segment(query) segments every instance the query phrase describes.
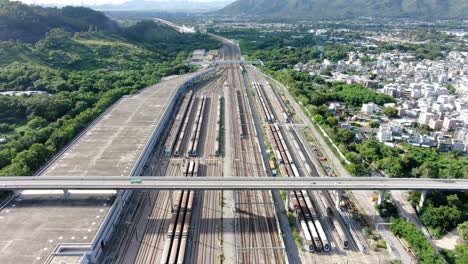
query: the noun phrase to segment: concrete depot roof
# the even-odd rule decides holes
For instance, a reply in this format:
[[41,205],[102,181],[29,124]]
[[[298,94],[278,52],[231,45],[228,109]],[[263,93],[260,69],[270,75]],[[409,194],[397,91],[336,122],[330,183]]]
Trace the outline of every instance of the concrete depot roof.
[[81,175],[79,176],[96,175],[102,176],[113,175],[129,176],[140,155],[143,151],[151,136],[176,92],[178,87],[194,74],[189,74],[176,78],[167,78],[156,85],[146,88],[137,95],[125,97],[117,103],[99,120],[42,172],[41,175],[54,176]]
[[[69,243],[78,244],[85,243],[91,243],[113,203],[114,191],[74,191],[67,197],[60,191],[24,191],[2,208],[0,208],[0,264],[44,263],[57,245]],[[102,176],[113,175],[128,176],[145,147],[176,92],[178,87],[196,73],[192,73],[182,76],[165,78],[160,83],[142,90],[139,94],[125,97],[118,102],[67,148],[61,153],[41,172],[38,176],[75,175],[98,175]],[[49,259],[50,263],[74,262],[78,261],[80,257],[72,257],[56,256]]]
[[61,191],[38,192],[32,191],[27,191],[11,201],[0,213],[0,264],[19,264],[44,263],[49,255],[58,244],[75,243],[91,243],[108,212],[113,202],[113,192],[104,192],[92,194],[84,192],[73,192],[66,198]]

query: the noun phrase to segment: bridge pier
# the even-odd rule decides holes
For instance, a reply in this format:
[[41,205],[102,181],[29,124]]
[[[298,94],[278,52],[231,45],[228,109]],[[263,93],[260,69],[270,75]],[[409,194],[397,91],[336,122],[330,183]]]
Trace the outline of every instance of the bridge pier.
[[69,197],[70,195],[70,193],[68,189],[64,189],[63,192],[65,197]]
[[291,199],[290,195],[290,191],[284,191],[286,192],[286,196],[285,207],[288,212],[290,208],[290,201]]
[[428,191],[427,190],[423,190],[421,193],[420,202],[419,200],[418,208],[417,206],[418,211],[423,208],[425,201],[427,198]]
[[377,200],[378,205],[383,205],[383,204],[385,200],[385,196],[386,192],[385,190],[381,190],[379,191],[379,195],[378,202]]
[[343,197],[343,191],[341,190],[337,190],[336,192],[337,194],[335,206],[338,210],[340,209],[340,205]]
[[173,195],[173,191],[171,190],[169,190],[169,194],[170,206],[171,213],[175,212],[174,211],[174,206]]
[[232,208],[234,213],[237,213],[238,212],[237,203],[237,191],[235,190],[233,191],[232,204]]

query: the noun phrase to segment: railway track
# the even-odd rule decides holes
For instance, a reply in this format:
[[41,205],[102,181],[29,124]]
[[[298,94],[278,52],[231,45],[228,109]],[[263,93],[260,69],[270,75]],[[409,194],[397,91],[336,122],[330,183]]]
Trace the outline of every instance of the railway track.
[[[219,227],[220,213],[219,193],[186,191],[173,195],[166,191],[151,192],[147,199],[140,199],[140,203],[133,217],[128,229],[122,229],[124,234],[119,238],[114,251],[118,252],[109,263],[191,263],[191,257],[196,255],[199,263],[215,263],[221,254],[219,245],[220,233]],[[221,124],[217,124],[216,112],[210,110],[217,107],[218,97],[221,93],[221,85],[225,78],[222,70],[217,78],[189,91],[180,100],[177,112],[164,144],[154,155],[154,165],[153,175],[170,176],[221,175],[222,171],[220,159],[214,157],[215,147],[215,141],[207,139],[222,133]],[[196,217],[213,217],[213,225],[206,227],[199,237],[195,231],[199,231],[204,222],[193,218],[195,209],[203,212]],[[192,239],[202,242],[207,247],[192,248]],[[176,206],[171,209],[171,195]],[[194,166],[194,172],[188,172],[190,166]],[[215,212],[208,211],[205,207],[212,208]],[[211,238],[204,234],[213,234]],[[206,206],[198,201],[202,201]]]
[[[237,262],[242,263],[284,263],[285,259],[281,239],[276,222],[276,217],[274,212],[271,194],[265,191],[260,192],[250,191],[238,191],[234,197],[238,210],[236,217],[236,229],[237,237],[236,248]],[[254,128],[252,114],[250,111],[251,107],[247,99],[247,89],[245,89],[239,66],[229,65],[230,100],[231,106],[235,111],[232,122],[233,134],[231,139],[234,150],[233,156],[234,160],[234,172],[236,176],[244,176],[249,175],[262,176],[267,177],[266,173],[261,155],[256,132]]]
[[[215,263],[220,255],[219,244],[220,235],[219,230],[220,213],[219,192],[197,192],[197,196],[195,206],[189,203],[184,206],[190,206],[190,215],[183,208],[184,195],[180,198],[183,206],[179,208],[172,217],[172,221],[183,228],[182,236],[178,239],[176,237],[181,235],[169,225],[168,234],[168,238],[165,243],[166,253],[161,256],[168,261],[163,263],[174,263],[176,258],[178,263],[190,263],[194,256],[201,263]],[[216,88],[224,78],[220,78],[195,93],[197,100],[196,107],[191,108],[196,111],[190,120],[187,123],[186,132],[191,138],[187,138],[188,144],[185,144],[185,148],[181,147],[179,152],[187,152],[185,158],[190,163],[197,164],[197,176],[221,175],[219,160],[209,158],[215,154],[216,145],[220,146],[219,137],[213,142],[209,139],[222,133],[221,124],[217,122],[220,109],[215,112],[210,110],[214,108],[218,109],[220,89]],[[190,222],[187,220],[181,223],[182,219],[187,219],[188,214],[190,217]],[[177,145],[184,146],[183,139]],[[204,226],[204,221],[208,221],[211,223]],[[198,241],[197,246],[194,246],[194,241]],[[173,235],[172,242],[169,238]],[[186,174],[190,177],[190,171]],[[192,219],[192,216],[196,216],[196,219]],[[191,221],[195,223],[191,227]],[[212,100],[216,97],[218,100]],[[190,239],[191,243],[187,243]],[[176,254],[174,250],[178,251]]]
[[[204,84],[203,88],[195,88],[181,99],[178,109],[164,145],[155,155],[153,169],[154,175],[169,176],[218,176],[223,174],[224,140],[231,140],[233,146],[234,174],[239,176],[250,175],[267,176],[261,155],[252,116],[252,108],[249,103],[239,66],[225,65],[215,80]],[[121,253],[109,263],[218,263],[221,259],[221,232],[222,192],[205,191],[203,192],[181,191],[171,195],[168,191],[151,192],[146,200],[142,200],[134,227],[126,230],[126,234],[119,244],[117,251]],[[285,263],[285,258],[270,192],[253,192],[239,192],[236,200],[238,204],[239,212],[235,218],[238,223],[236,236],[237,260],[241,263]],[[224,135],[224,116],[226,99],[230,101],[233,111],[231,122],[232,135]],[[223,97],[223,85],[226,81],[231,87],[228,97]],[[175,206],[171,208],[171,199]],[[236,52],[230,52],[236,57]]]
[[[325,205],[327,213],[327,217],[338,235],[342,249],[348,249],[350,243],[341,224],[334,213],[334,209],[331,205],[330,198],[327,192],[311,193],[312,197],[306,191],[296,190],[287,194],[291,197],[293,208],[297,217],[298,225],[299,229],[302,234],[306,249],[310,252],[314,252],[323,251],[327,252],[331,250],[330,238],[330,234],[327,235],[323,226],[324,224],[328,226],[328,223],[319,220],[319,202]],[[282,175],[290,177],[300,177],[299,171],[292,156],[279,125],[274,121],[279,119],[278,113],[272,110],[271,103],[267,96],[263,86],[257,82],[253,82],[252,85],[257,93],[259,104],[262,109],[264,119],[267,124],[269,133],[277,163],[280,169]],[[299,155],[300,160],[305,165],[305,169],[308,174],[313,171],[306,159],[302,149],[296,141],[297,135],[295,135],[292,141]],[[283,114],[284,122],[290,122],[290,118],[285,104],[275,91],[271,91],[279,103],[279,110]],[[273,89],[267,81],[266,86]],[[289,129],[289,132],[294,132]]]
[[[190,227],[191,222],[192,210],[194,202],[194,191],[187,190],[189,191],[180,191],[176,193],[175,205],[168,230],[163,252],[160,259],[160,264],[165,264],[184,263],[185,255]],[[184,177],[198,177],[200,161],[192,161],[187,162],[183,171]]]

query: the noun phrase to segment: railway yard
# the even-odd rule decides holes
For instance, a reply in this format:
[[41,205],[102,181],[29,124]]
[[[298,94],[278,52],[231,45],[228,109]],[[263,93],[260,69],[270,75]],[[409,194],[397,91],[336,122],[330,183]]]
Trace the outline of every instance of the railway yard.
[[[101,263],[289,263],[287,251],[284,236],[292,236],[283,232],[277,214],[287,212],[289,224],[294,232],[300,259],[305,263],[385,263],[389,258],[386,252],[370,252],[359,225],[353,222],[351,215],[335,202],[338,192],[296,190],[281,193],[284,203],[275,203],[271,191],[134,191],[112,238],[113,243],[104,252]],[[319,156],[306,138],[306,134],[281,92],[272,85],[267,77],[251,66],[235,64],[219,65],[215,76],[193,87],[178,98],[176,109],[166,133],[164,143],[158,146],[144,175],[190,177],[235,176],[282,177],[324,177],[328,174],[322,167]],[[224,60],[237,60],[242,59],[237,45],[226,43],[222,51]],[[232,214],[223,215],[223,208],[232,206]],[[224,235],[228,232],[232,233],[229,239]]]

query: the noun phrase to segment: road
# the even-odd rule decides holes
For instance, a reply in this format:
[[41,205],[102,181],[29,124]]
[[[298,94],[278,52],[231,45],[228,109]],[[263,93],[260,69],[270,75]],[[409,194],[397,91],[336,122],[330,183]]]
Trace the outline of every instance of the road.
[[146,176],[137,178],[142,181],[133,184],[129,178],[124,176],[88,177],[78,177],[69,176],[65,177],[39,177],[35,178],[23,177],[7,177],[0,179],[0,190],[16,190],[20,189],[37,190],[106,190],[121,189],[136,190],[140,189],[153,190],[186,190],[190,189],[199,190],[291,190],[295,189],[316,190],[428,190],[451,191],[468,191],[468,180],[461,179],[453,180],[414,178],[380,178],[370,177],[348,178],[314,178],[310,177],[290,178],[250,177],[202,177],[194,178],[172,177],[152,177]]

